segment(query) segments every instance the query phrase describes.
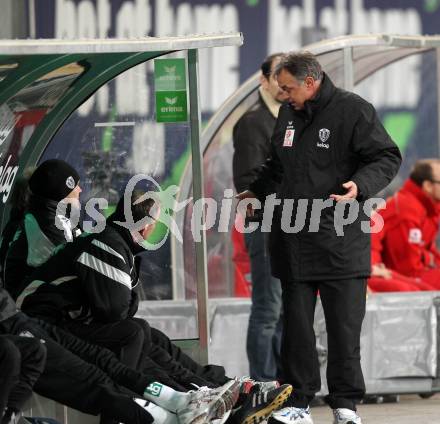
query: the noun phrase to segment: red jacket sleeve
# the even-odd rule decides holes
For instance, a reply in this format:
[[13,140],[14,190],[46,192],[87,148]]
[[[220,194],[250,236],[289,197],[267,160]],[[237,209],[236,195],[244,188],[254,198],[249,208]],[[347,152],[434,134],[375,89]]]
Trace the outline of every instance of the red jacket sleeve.
[[430,251],[423,245],[423,236],[421,224],[417,218],[408,218],[399,220],[399,224],[388,229],[385,244],[385,248],[388,256],[393,264],[393,268],[404,275],[418,277],[423,270],[425,270],[428,265],[427,261],[432,255]]

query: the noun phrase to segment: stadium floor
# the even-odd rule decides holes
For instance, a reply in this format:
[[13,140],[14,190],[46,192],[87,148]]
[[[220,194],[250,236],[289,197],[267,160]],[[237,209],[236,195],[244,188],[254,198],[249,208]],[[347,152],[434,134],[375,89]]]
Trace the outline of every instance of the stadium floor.
[[[440,393],[428,399],[422,399],[416,395],[404,395],[400,396],[400,402],[368,405],[360,405],[358,409],[361,417],[363,424],[440,424]],[[330,409],[324,406],[312,408],[312,416],[315,424],[332,424],[332,415]]]

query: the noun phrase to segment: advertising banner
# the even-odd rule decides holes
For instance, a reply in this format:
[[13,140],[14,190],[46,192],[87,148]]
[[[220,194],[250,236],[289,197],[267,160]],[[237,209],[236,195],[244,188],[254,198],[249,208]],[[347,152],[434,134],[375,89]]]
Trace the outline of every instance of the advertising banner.
[[177,58],[175,59],[155,59],[154,64],[156,112],[156,122],[176,122],[187,121],[187,97],[186,84],[185,59]]

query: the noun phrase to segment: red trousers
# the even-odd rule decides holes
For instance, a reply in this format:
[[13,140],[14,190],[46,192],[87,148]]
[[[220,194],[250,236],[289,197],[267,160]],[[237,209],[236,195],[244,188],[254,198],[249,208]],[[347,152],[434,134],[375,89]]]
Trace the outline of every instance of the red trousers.
[[422,278],[408,277],[398,273],[399,272],[392,271],[392,278],[388,279],[381,277],[371,277],[368,281],[368,287],[374,292],[388,292],[411,291],[425,291],[440,290],[440,269],[433,269],[425,272],[422,276]]

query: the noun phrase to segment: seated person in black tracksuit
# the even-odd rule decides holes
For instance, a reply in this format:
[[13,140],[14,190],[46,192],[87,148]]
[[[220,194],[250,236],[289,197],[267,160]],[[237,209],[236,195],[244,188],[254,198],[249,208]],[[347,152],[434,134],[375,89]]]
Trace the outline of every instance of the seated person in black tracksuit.
[[[6,227],[8,231],[3,236],[1,251],[4,252],[8,246],[7,253],[0,257],[6,288],[15,300],[22,291],[24,279],[32,273],[36,266],[44,264],[58,246],[72,240],[79,232],[63,214],[57,213],[59,203],[69,201],[73,208],[78,208],[80,190],[79,183],[79,176],[76,170],[67,163],[58,159],[51,159],[41,163],[29,178],[29,206],[21,223],[18,216],[23,214],[22,202],[13,199],[23,199],[27,194],[22,184],[15,186],[11,201],[14,213]],[[72,320],[70,330],[83,338],[105,346],[114,351],[122,362],[133,368],[144,369],[142,353],[150,350],[150,344],[154,344],[153,356],[159,356],[171,374],[179,374],[180,381],[188,388],[193,388],[192,384],[209,385],[209,380],[213,380],[217,386],[227,382],[223,367],[210,366],[202,367],[181,352],[163,333],[154,329],[150,330],[143,321],[131,318],[137,307],[136,291],[131,291],[132,314],[123,312],[119,318],[118,311],[111,319],[107,317],[94,327],[92,323],[86,327],[75,325],[76,321]],[[195,371],[192,373],[188,372],[176,362],[182,362],[185,367]],[[18,228],[13,241],[9,246],[10,235]],[[6,256],[5,262],[1,259]]]
[[17,336],[6,334],[0,336],[0,424],[7,424],[15,422],[15,418],[23,409],[26,402],[31,396],[33,387],[35,383],[44,369],[46,357],[46,347],[39,339],[29,338],[25,334]]
[[[71,208],[71,214],[79,209],[79,197],[81,190],[79,183],[80,178],[78,172],[65,161],[57,159],[50,159],[41,163],[32,174],[29,179],[29,196],[27,209],[23,215],[21,202],[15,202],[15,198],[25,198],[25,187],[21,184],[14,189],[11,199],[13,210],[18,212],[12,215],[3,235],[1,250],[4,261],[0,258],[3,269],[3,276],[6,288],[14,299],[22,292],[24,279],[32,273],[35,268],[47,261],[57,247],[76,238],[82,232],[78,227],[74,227],[69,219],[65,215],[59,205]],[[101,333],[102,344],[114,351],[122,362],[134,368],[138,366],[139,355],[143,345],[146,341],[145,336],[139,325],[132,321],[126,321],[108,326],[106,334]],[[9,244],[10,235],[18,226],[13,241]],[[20,222],[19,213],[25,217]],[[101,341],[90,338],[95,342]]]
[[[126,424],[146,424],[154,422],[169,424],[190,424],[196,420],[201,424],[222,416],[231,409],[238,396],[239,383],[233,380],[220,389],[195,391],[184,394],[185,389],[157,367],[151,369],[151,374],[144,374],[127,367],[118,361],[115,355],[107,349],[90,344],[48,323],[30,318],[17,310],[16,305],[5,289],[0,288],[0,349],[0,396],[2,412],[6,403],[8,417],[22,409],[23,403],[30,395],[33,387],[38,394],[89,414],[104,414],[106,419],[115,419]],[[133,402],[133,397],[148,399],[154,403],[137,402]],[[10,342],[19,347],[20,352],[15,352]],[[22,363],[20,372],[20,354]]]
[[[34,268],[44,263],[51,255],[56,247],[71,240],[80,234],[81,230],[74,226],[58,206],[62,202],[71,209],[80,210],[79,197],[81,190],[79,183],[80,178],[76,170],[67,163],[58,159],[50,159],[40,164],[28,179],[29,189],[26,191],[25,179],[21,180],[18,186],[14,186],[11,198],[12,213],[3,233],[1,249],[2,255],[0,259],[4,268],[3,275],[6,288],[14,299],[21,290],[21,284],[26,276],[30,275]],[[10,236],[11,232],[15,233],[11,243]],[[26,205],[25,211],[22,206]]]
[[[14,213],[6,227],[11,229],[8,234],[18,227],[13,241],[9,246],[10,236],[4,235],[1,250],[8,246],[5,263],[3,263],[5,287],[15,300],[22,291],[24,279],[31,274],[36,267],[45,263],[52,254],[56,247],[72,240],[80,231],[71,224],[60,212],[59,203],[68,201],[73,202],[72,208],[78,208],[80,191],[79,176],[76,170],[67,163],[58,159],[52,159],[42,162],[29,177],[30,192],[27,210],[21,223],[17,218],[18,213]],[[180,373],[180,382],[186,381],[185,386],[191,389],[193,383],[202,386],[210,383],[204,376],[214,380],[218,386],[227,382],[223,368],[213,366],[201,367],[177,349],[164,334],[157,330],[150,330],[142,320],[131,318],[137,310],[137,293],[130,290],[132,312],[122,311],[121,316],[118,311],[112,311],[113,317],[100,318],[97,327],[91,323],[85,328],[81,325],[76,325],[77,320],[70,320],[69,330],[83,338],[105,346],[115,352],[123,363],[133,368],[142,369],[146,366],[141,358],[142,352],[149,351],[152,342],[158,345],[154,351],[167,366],[171,374]],[[21,184],[15,187],[11,201],[13,208],[23,215],[22,202],[15,202],[14,198],[24,198],[26,189]],[[196,372],[188,374],[171,357],[178,358],[187,368],[191,368]],[[109,304],[108,310],[112,310],[113,306]],[[130,261],[133,255],[129,251]]]
[[[3,266],[7,251],[8,267],[5,275],[8,288],[15,294],[20,290],[18,282],[27,275],[37,266],[45,262],[50,256],[58,245],[71,240],[80,233],[80,229],[74,228],[64,214],[57,214],[57,208],[60,200],[69,200],[72,207],[78,207],[80,190],[79,183],[79,176],[75,169],[65,162],[57,159],[52,159],[42,163],[30,176],[26,175],[16,182],[11,198],[12,210],[9,221],[2,234],[1,249],[1,264]],[[130,351],[136,352],[140,347],[139,337],[140,331],[137,325],[134,332],[132,324],[131,329],[132,338],[125,337],[126,344],[121,343],[119,347],[121,351],[127,351],[130,358]],[[168,377],[168,384],[180,390],[185,389],[163,372],[159,381],[165,382]],[[144,367],[146,371],[157,368],[156,364],[147,360]],[[196,378],[192,378],[193,383],[204,383]],[[8,247],[14,237],[16,232],[12,248]]]
[[[134,205],[144,192],[135,191],[131,200],[131,210],[134,221],[138,222],[146,216],[149,221],[138,230],[130,230],[119,224],[124,221],[124,198],[121,199],[114,214],[107,221],[106,229],[99,234],[86,234],[61,248],[44,264],[38,268],[26,282],[25,288],[17,298],[17,304],[27,313],[58,325],[84,339],[114,349],[121,338],[117,331],[125,322],[135,322],[148,338],[151,330],[152,343],[144,343],[137,367],[143,369],[146,361],[152,360],[178,382],[189,389],[194,383],[212,387],[218,387],[230,380],[225,374],[223,367],[209,366],[203,367],[184,354],[161,332],[151,329],[145,321],[134,318],[138,304],[138,299],[134,290],[138,279],[138,263],[134,255],[144,250],[135,239],[145,239],[154,227],[155,217],[150,215],[155,200],[146,199]],[[253,418],[264,419],[281,403],[291,389],[289,385],[278,389],[271,390],[266,396],[257,396],[256,392],[249,396],[244,396],[246,402],[236,415],[237,423]],[[168,343],[167,351],[162,348]]]

